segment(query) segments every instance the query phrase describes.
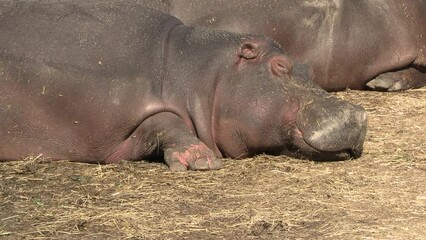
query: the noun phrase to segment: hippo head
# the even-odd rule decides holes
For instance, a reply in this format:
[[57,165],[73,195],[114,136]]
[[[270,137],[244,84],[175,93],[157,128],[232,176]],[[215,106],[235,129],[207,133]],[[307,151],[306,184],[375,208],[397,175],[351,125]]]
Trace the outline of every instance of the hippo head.
[[244,39],[236,52],[234,64],[220,81],[217,87],[213,117],[214,121],[213,126],[214,138],[218,148],[224,155],[235,158],[245,157],[260,153],[294,156],[316,160],[340,160],[360,157],[366,132],[366,112],[362,107],[340,100],[323,90],[313,82],[313,69],[307,65],[295,63],[279,46],[269,39]]

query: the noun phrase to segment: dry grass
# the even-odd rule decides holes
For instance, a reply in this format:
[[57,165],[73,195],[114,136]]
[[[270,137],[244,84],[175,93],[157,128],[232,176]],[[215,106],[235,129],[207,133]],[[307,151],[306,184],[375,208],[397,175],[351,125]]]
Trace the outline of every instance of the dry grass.
[[205,172],[171,173],[163,164],[142,162],[113,165],[95,165],[65,162],[47,162],[40,159],[29,159],[24,162],[0,163],[0,238],[11,239],[211,239],[423,239],[426,233],[426,91],[416,90],[396,94],[350,91],[336,94],[340,97],[363,105],[369,111],[369,128],[364,154],[360,159],[341,162],[317,163],[282,157],[261,156],[241,161],[226,160],[224,170]]

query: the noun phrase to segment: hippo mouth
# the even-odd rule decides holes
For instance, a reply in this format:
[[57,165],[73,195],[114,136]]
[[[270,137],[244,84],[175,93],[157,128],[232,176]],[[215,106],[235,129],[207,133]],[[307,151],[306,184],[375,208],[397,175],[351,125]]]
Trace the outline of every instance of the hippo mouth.
[[290,156],[299,158],[303,159],[307,159],[317,161],[337,161],[351,159],[355,159],[361,156],[362,150],[362,145],[354,148],[348,149],[344,149],[336,151],[328,151],[325,149],[318,149],[313,146],[309,142],[305,140],[303,132],[296,126],[292,131],[292,137],[293,135],[292,142],[286,147],[285,154]]
[[363,149],[363,145],[367,130],[367,115],[365,111],[362,107],[344,102],[332,101],[313,104],[306,104],[298,113],[295,126],[292,128],[291,137],[292,153],[303,158],[319,161],[333,161],[350,159],[354,159],[360,157]]

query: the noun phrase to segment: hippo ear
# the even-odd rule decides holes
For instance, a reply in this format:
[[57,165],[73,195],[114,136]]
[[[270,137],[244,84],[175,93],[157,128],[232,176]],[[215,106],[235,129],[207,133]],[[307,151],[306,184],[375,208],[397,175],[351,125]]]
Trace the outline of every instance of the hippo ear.
[[259,48],[256,44],[249,42],[245,42],[247,43],[243,43],[240,49],[239,56],[239,57],[247,59],[252,59],[256,58],[259,54],[260,52]]
[[277,76],[282,76],[290,74],[293,68],[293,63],[291,59],[284,55],[276,55],[278,56],[274,56],[270,61],[270,68],[273,73]]

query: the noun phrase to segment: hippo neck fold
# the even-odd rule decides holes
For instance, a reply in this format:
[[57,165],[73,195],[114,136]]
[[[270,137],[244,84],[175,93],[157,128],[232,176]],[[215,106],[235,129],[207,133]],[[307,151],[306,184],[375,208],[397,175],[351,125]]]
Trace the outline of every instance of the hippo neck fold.
[[209,147],[215,151],[218,156],[222,155],[216,144],[212,128],[214,119],[214,106],[216,89],[220,80],[223,79],[232,66],[240,39],[238,34],[220,31],[214,31],[201,28],[182,26],[176,26],[171,31],[166,47],[164,63],[165,74],[162,85],[162,98],[166,105],[174,109],[180,109],[178,114],[185,121],[190,129],[194,129],[197,137],[205,143]]

